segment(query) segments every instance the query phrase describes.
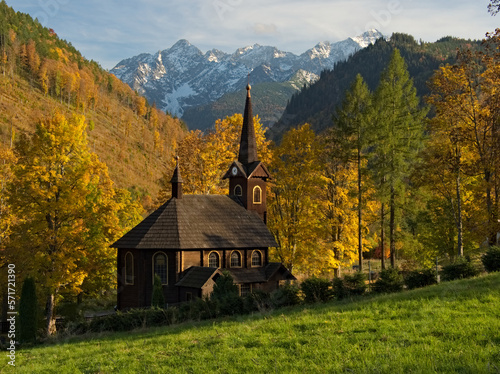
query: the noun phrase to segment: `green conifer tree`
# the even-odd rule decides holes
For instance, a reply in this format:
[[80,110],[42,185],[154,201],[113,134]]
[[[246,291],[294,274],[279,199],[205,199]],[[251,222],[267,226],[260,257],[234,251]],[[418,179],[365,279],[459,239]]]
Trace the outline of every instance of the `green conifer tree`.
[[162,285],[161,278],[156,274],[155,273],[153,287],[153,291],[151,305],[153,307],[164,308],[165,302]]
[[19,339],[21,343],[34,343],[36,340],[38,313],[38,308],[36,292],[35,278],[29,277],[25,279],[22,288],[19,309]]
[[371,132],[370,122],[371,104],[371,94],[367,85],[360,74],[358,74],[347,93],[341,106],[334,117],[334,127],[332,131],[333,138],[330,140],[339,143],[340,157],[344,159],[344,162],[354,164],[357,171],[357,186],[358,240],[359,271],[363,271],[362,252],[362,247],[363,238],[362,234],[363,202],[363,191],[362,184],[365,172],[365,161],[367,152],[367,148],[370,144]]
[[378,184],[377,189],[381,204],[389,206],[389,232],[391,267],[395,267],[396,231],[401,219],[401,211],[406,193],[406,188],[411,168],[423,143],[423,130],[424,120],[427,110],[421,107],[413,82],[409,75],[406,64],[398,49],[394,49],[388,66],[383,73],[373,101],[375,118],[373,122],[375,137],[373,151],[371,157],[371,166],[373,173],[373,180]]

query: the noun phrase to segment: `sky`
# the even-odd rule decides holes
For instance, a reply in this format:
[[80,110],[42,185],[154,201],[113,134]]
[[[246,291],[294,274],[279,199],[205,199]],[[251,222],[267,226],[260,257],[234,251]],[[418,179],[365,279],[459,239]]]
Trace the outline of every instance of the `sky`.
[[186,39],[204,52],[215,48],[231,54],[238,48],[255,44],[275,46],[284,51],[300,54],[313,47],[320,41],[337,42],[374,28],[387,35],[397,32],[411,34],[418,40],[433,42],[444,36],[480,39],[500,26],[500,15],[493,17],[487,11],[488,0],[273,0],[75,0],[6,0],[8,5],[39,20],[43,25],[51,28],[62,38],[70,42],[87,58],[99,62],[105,69],[110,69],[123,59],[132,57],[141,53],[152,53],[169,48],[179,39]]

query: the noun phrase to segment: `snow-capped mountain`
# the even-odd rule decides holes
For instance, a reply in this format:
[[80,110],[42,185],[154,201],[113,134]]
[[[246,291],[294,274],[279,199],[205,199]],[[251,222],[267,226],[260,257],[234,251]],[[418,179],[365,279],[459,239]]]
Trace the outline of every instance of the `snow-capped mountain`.
[[338,43],[322,42],[300,55],[282,51],[275,47],[255,45],[237,49],[234,53],[230,54],[214,49],[204,53],[186,40],[180,40],[170,48],[155,54],[142,54],[119,62],[110,72],[145,96],[150,103],[155,103],[159,108],[181,117],[185,109],[213,102],[228,92],[235,92],[245,87],[249,73],[252,84],[264,82],[288,82],[298,71],[303,78],[310,83],[325,69],[332,69],[336,62],[344,60],[357,51],[373,43],[384,35],[376,30],[370,30],[359,36],[349,38]]

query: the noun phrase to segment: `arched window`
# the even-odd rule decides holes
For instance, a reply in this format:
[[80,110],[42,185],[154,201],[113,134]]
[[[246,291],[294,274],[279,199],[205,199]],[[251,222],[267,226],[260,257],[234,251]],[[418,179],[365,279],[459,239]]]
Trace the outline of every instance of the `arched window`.
[[134,263],[133,256],[131,252],[127,252],[125,256],[125,284],[128,285],[133,285],[134,283]]
[[260,251],[256,250],[254,251],[253,251],[251,259],[252,266],[257,267],[262,266],[262,255]]
[[209,255],[208,261],[209,263],[209,267],[216,268],[220,267],[219,266],[219,254],[216,252],[211,252]]
[[167,271],[168,265],[168,261],[167,257],[165,253],[159,252],[160,253],[156,253],[153,257],[153,283],[154,281],[154,275],[156,274],[160,277],[162,285],[164,285],[168,284],[168,269]]
[[261,204],[262,202],[262,191],[260,187],[259,186],[255,186],[253,190],[253,203],[256,204]]
[[234,189],[234,195],[237,196],[241,196],[243,195],[242,188],[240,185],[236,185]]
[[241,254],[237,251],[233,251],[231,254],[230,261],[231,267],[241,267]]

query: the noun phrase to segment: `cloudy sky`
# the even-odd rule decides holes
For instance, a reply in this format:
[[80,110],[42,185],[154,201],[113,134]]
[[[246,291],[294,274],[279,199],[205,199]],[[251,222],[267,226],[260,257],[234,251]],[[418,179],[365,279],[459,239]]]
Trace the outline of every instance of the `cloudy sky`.
[[393,32],[403,32],[413,35],[417,40],[432,41],[449,35],[480,40],[488,32],[500,26],[500,15],[493,17],[486,11],[489,0],[252,0],[54,0],[5,0],[15,10],[27,13],[36,18],[45,26],[53,28],[60,37],[69,41],[87,58],[96,61],[109,70],[121,60],[144,52],[151,53],[171,47],[178,39],[187,39],[204,52],[213,48],[232,53],[238,48],[256,43],[263,45],[272,45],[284,50],[299,54],[312,47],[320,41],[336,42],[359,34],[374,27],[388,36]]

